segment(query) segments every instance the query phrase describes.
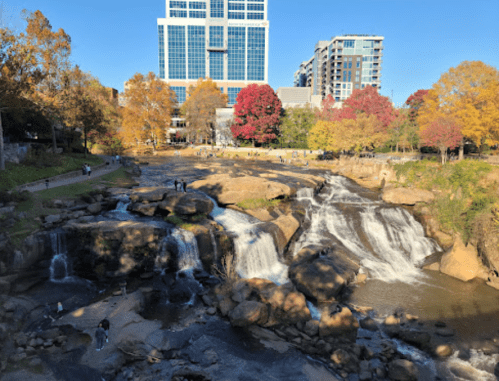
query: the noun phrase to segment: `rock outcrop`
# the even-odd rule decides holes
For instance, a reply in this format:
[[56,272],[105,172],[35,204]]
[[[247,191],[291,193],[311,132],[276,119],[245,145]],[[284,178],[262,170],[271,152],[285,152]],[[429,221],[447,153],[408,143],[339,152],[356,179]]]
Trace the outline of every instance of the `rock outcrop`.
[[414,205],[417,203],[427,203],[432,202],[435,198],[434,194],[430,191],[418,189],[400,188],[392,188],[384,190],[382,198],[383,198],[383,201],[394,204],[409,205]]
[[473,246],[469,244],[466,247],[459,235],[458,235],[455,240],[453,248],[441,257],[440,270],[443,273],[463,281],[467,281],[478,277],[486,279],[487,275],[487,271],[485,269],[478,256],[477,250]]
[[324,337],[330,336],[337,337],[345,337],[351,340],[355,340],[359,326],[359,322],[353,315],[350,309],[346,307],[342,307],[336,304],[331,304],[322,311],[319,329],[319,336]]

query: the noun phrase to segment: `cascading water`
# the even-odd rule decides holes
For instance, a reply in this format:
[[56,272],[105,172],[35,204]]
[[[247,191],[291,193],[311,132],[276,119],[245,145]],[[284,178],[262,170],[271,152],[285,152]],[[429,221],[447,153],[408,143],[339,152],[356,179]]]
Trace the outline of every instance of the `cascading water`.
[[134,215],[131,214],[127,209],[131,202],[128,195],[121,195],[117,197],[119,201],[118,202],[114,210],[109,211],[105,214],[109,217],[112,217],[113,219],[121,221],[126,221],[135,219]]
[[64,233],[58,232],[51,232],[50,235],[50,239],[53,255],[50,266],[50,280],[54,282],[63,282],[67,281],[70,277],[70,270],[69,261],[67,255],[66,242]]
[[199,252],[197,242],[193,233],[186,230],[175,228],[170,236],[175,240],[178,250],[178,265],[179,271],[191,271],[196,269],[200,270],[203,268],[199,256]]
[[270,280],[278,284],[284,283],[288,280],[287,273],[287,266],[279,261],[273,238],[270,234],[260,230],[258,226],[261,222],[255,218],[233,210],[218,207],[216,201],[212,199],[214,204],[214,208],[210,215],[217,222],[221,225],[229,232],[233,234],[236,254],[236,271],[242,278],[261,278]]
[[354,255],[361,259],[361,265],[368,270],[371,277],[381,279],[387,282],[398,281],[410,283],[423,274],[416,266],[427,256],[440,250],[439,246],[432,240],[425,237],[423,227],[404,209],[390,206],[379,201],[375,201],[354,192],[352,183],[345,178],[338,176],[327,176],[328,186],[323,200],[317,200],[311,196],[309,192],[302,192],[297,195],[298,200],[308,202],[309,208],[307,215],[311,226],[300,238],[296,244],[294,250],[294,256],[304,247],[312,245],[328,245],[327,236],[337,240]]

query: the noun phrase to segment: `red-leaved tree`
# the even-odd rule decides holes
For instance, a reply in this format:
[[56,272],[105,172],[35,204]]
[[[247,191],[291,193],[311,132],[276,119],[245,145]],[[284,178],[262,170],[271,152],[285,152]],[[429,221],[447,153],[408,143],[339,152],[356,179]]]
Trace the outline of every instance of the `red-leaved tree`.
[[420,107],[423,105],[424,101],[424,97],[428,94],[429,90],[418,90],[413,94],[406,100],[405,104],[409,106],[410,110],[409,114],[409,118],[410,122],[414,124],[416,121]]
[[461,129],[454,119],[449,117],[440,117],[434,121],[425,129],[420,131],[421,140],[424,145],[438,148],[441,154],[441,158],[442,164],[445,164],[447,157],[447,150],[458,147],[463,137],[461,133]]
[[234,139],[250,140],[254,144],[255,142],[264,143],[276,139],[279,134],[279,119],[281,112],[282,106],[281,102],[272,88],[268,85],[262,85],[252,84],[240,91],[237,97],[236,101],[234,117],[234,123],[231,128]]
[[355,110],[349,107],[335,108],[334,106],[336,102],[332,96],[328,95],[322,102],[322,108],[317,111],[316,116],[318,120],[334,122],[332,121],[340,121],[344,119],[356,119]]

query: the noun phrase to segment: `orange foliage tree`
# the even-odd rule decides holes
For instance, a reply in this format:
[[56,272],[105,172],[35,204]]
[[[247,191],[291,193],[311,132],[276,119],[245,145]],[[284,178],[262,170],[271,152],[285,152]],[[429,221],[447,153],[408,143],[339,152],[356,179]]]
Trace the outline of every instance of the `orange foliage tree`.
[[219,87],[210,78],[204,79],[200,78],[195,86],[189,86],[187,99],[181,108],[182,115],[186,118],[186,128],[188,135],[192,134],[205,139],[207,144],[209,138],[214,138],[216,117],[216,109],[226,107],[228,99],[227,95],[222,93]]
[[137,73],[128,81],[128,87],[125,91],[124,95],[126,104],[122,113],[123,123],[120,132],[120,136],[125,143],[138,145],[140,143],[151,142],[154,151],[160,142],[165,141],[166,135],[166,130],[170,127],[173,108],[176,103],[176,95],[167,84],[158,78],[154,73],[150,72],[147,76]]

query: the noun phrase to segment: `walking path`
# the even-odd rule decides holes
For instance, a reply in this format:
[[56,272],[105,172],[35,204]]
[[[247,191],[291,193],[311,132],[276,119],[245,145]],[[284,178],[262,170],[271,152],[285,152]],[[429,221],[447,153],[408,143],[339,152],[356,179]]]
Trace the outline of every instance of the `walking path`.
[[[81,170],[79,171],[79,175],[75,175],[71,177],[60,179],[57,177],[48,178],[49,182],[49,189],[51,188],[73,184],[95,179],[109,173],[113,172],[117,170],[121,167],[121,164],[115,163],[117,162],[112,163],[112,157],[99,155],[105,162],[109,162],[109,165],[99,166],[101,167],[95,170],[94,172],[93,168],[90,176],[81,174]],[[43,179],[41,183],[38,182],[34,185],[27,184],[19,186],[18,189],[22,190],[26,190],[30,192],[35,192],[47,189],[45,182],[46,179]]]

